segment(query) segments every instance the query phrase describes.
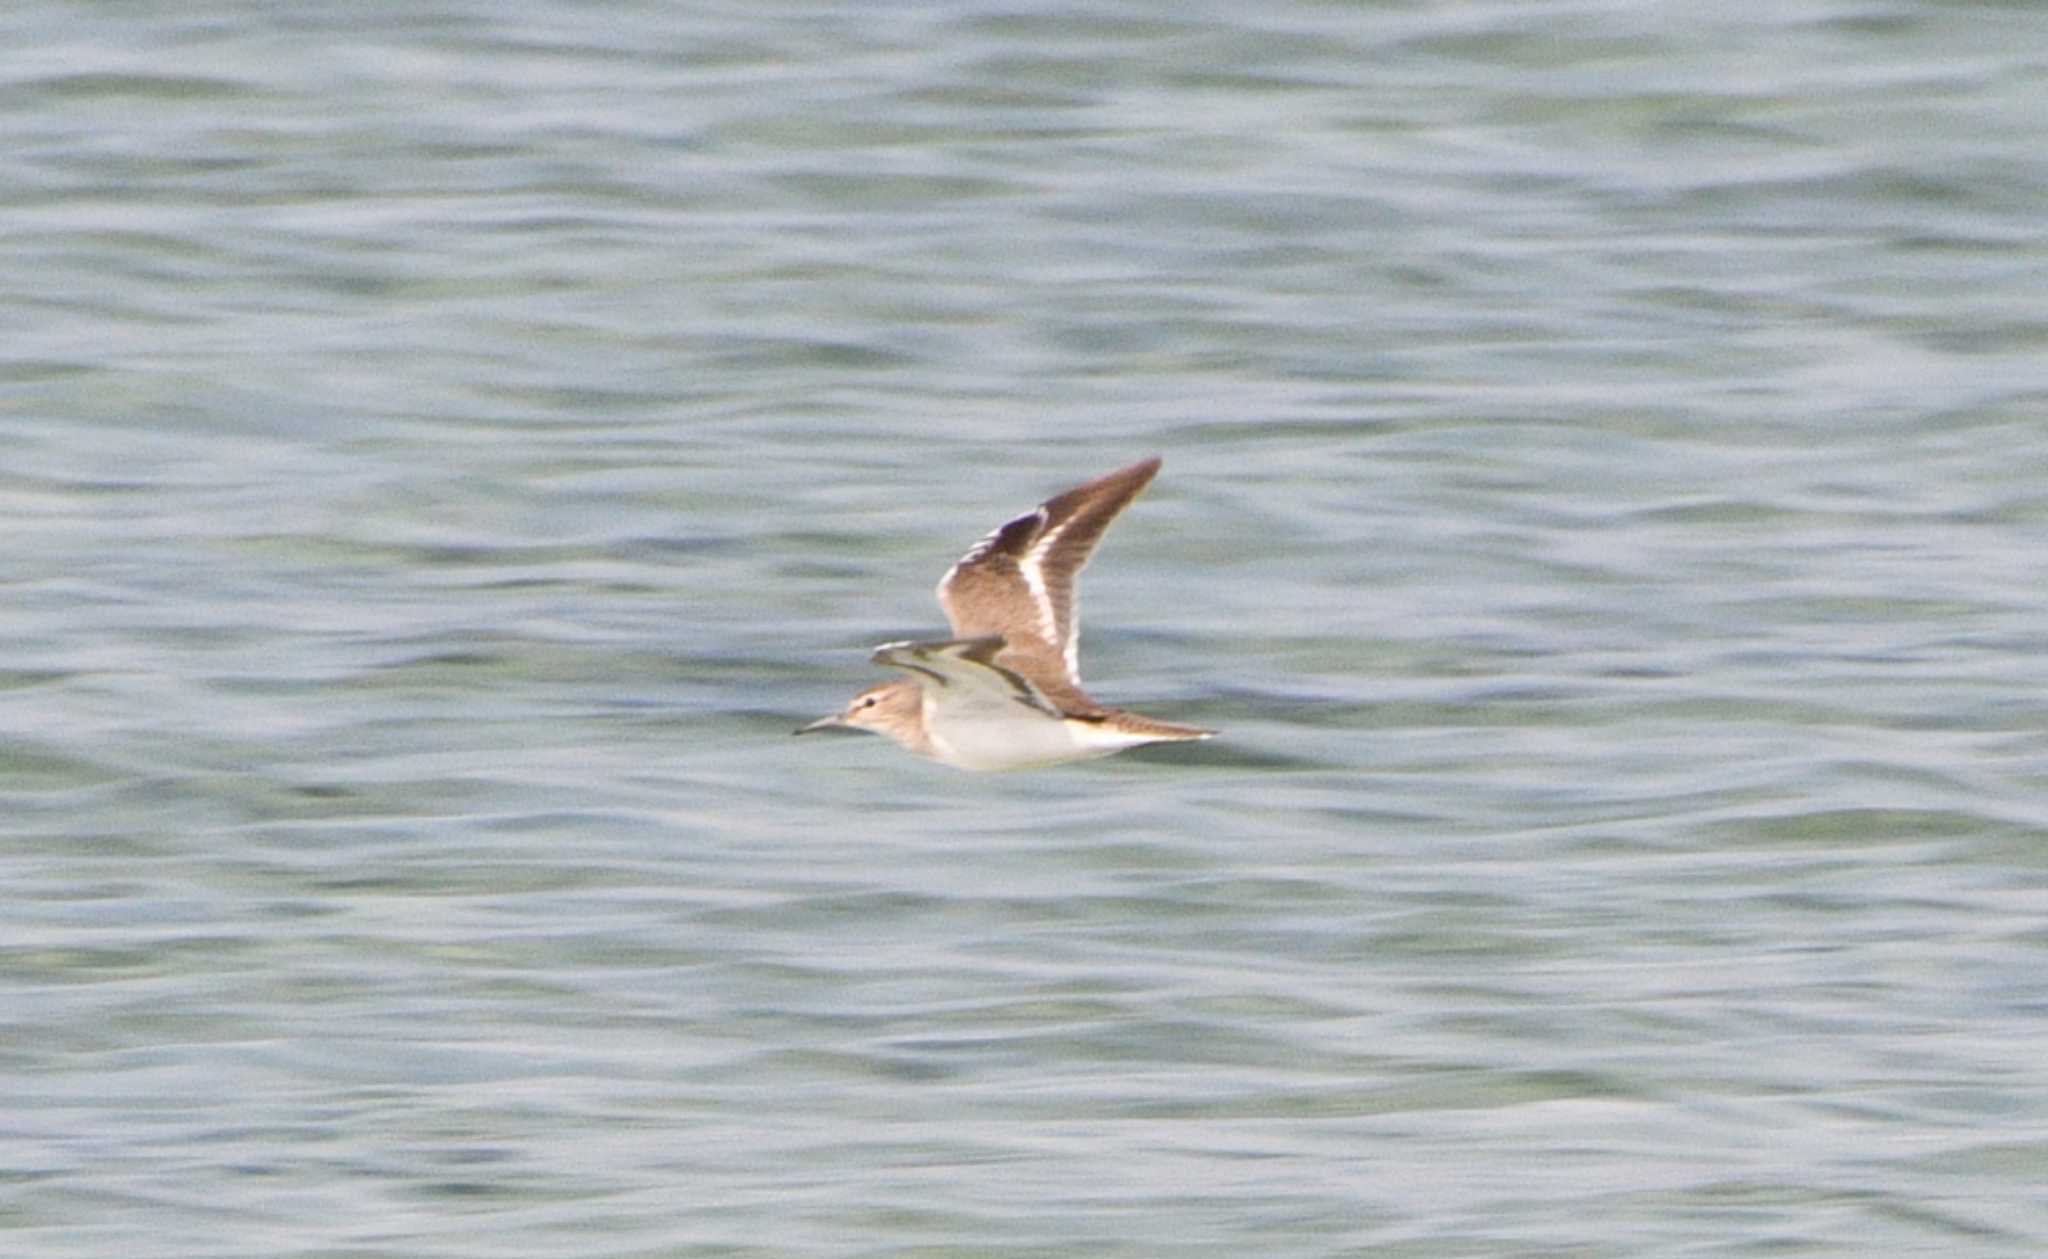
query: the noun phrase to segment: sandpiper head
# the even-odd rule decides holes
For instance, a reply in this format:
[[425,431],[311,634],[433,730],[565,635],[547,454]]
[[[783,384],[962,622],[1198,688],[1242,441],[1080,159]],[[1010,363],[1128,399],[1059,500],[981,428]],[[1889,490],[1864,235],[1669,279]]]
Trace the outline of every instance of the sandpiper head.
[[803,734],[837,728],[865,730],[885,735],[907,746],[915,747],[923,742],[922,694],[918,685],[912,680],[897,680],[876,685],[857,694],[842,711],[801,727],[794,733]]

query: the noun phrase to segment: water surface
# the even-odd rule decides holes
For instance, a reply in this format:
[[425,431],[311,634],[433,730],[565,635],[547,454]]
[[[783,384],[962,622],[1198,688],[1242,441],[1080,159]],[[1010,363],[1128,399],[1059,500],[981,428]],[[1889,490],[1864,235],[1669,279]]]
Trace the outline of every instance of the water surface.
[[[1390,6],[429,4],[298,9],[210,0],[186,5],[28,3],[0,17],[0,874],[0,1250],[39,1257],[1262,1256],[2037,1255],[2048,1243],[2048,733],[2048,283],[2044,17],[2027,5],[1793,3],[1727,12],[1628,2]],[[1084,667],[1102,699],[1225,730],[1218,741],[1016,777],[958,775],[871,741],[787,737],[873,679],[869,645],[940,628],[929,584],[985,528],[1064,486],[1157,451],[1167,466],[1089,570]]]

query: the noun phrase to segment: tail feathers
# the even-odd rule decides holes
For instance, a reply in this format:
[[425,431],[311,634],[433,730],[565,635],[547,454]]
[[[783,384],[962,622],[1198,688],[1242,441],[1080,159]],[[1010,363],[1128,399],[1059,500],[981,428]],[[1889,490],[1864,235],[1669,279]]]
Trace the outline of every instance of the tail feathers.
[[1158,720],[1121,710],[1111,710],[1097,720],[1113,720],[1120,731],[1151,741],[1198,741],[1214,737],[1218,732],[1212,729]]

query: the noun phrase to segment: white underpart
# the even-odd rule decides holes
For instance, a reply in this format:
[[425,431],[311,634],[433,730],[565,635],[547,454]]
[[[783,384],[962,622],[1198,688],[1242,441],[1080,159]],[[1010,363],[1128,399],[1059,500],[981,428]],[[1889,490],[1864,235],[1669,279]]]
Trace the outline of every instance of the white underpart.
[[964,658],[957,645],[936,646],[906,642],[877,648],[878,655],[907,670],[921,688],[921,711],[932,758],[958,768],[980,771],[1018,770],[1102,756],[1151,740],[1105,729],[1103,725],[1058,716],[1035,690],[1015,674]]
[[[968,685],[954,670],[939,666],[954,684],[941,688],[920,677],[923,692],[922,712],[933,758],[960,769],[975,771],[1003,771],[1040,767],[1105,756],[1158,739],[1117,730],[1104,723],[1054,716],[1011,700],[991,704],[989,689]],[[961,662],[962,669],[974,670],[980,667]]]
[[1044,717],[1019,708],[1017,717],[993,721],[979,720],[951,712],[948,704],[934,704],[928,691],[925,709],[928,737],[934,759],[961,769],[976,771],[998,771],[1034,768],[1107,755],[1144,741],[1118,735],[1105,740],[1099,726],[1069,719]]

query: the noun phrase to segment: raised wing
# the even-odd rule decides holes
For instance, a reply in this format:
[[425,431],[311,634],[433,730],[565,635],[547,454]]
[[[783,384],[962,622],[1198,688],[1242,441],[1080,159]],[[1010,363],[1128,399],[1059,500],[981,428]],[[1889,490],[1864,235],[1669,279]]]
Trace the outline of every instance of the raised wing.
[[944,575],[936,594],[956,634],[963,639],[1000,635],[1005,642],[1000,664],[1023,676],[1064,712],[1076,716],[1101,710],[1081,689],[1078,668],[1078,575],[1110,524],[1158,472],[1162,460],[1153,457],[1080,485],[1001,525],[978,542]]

